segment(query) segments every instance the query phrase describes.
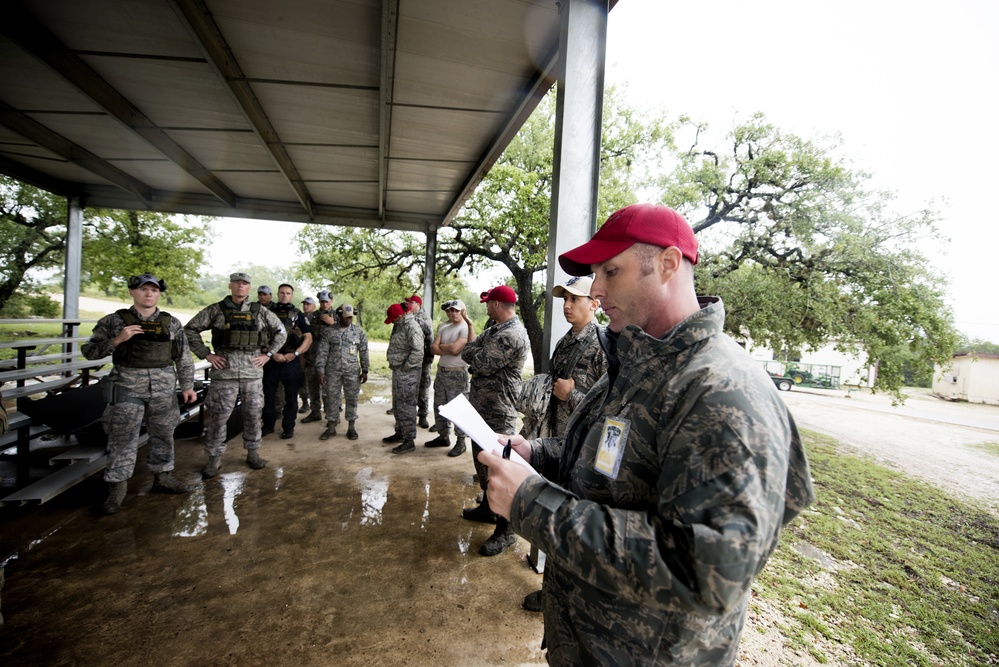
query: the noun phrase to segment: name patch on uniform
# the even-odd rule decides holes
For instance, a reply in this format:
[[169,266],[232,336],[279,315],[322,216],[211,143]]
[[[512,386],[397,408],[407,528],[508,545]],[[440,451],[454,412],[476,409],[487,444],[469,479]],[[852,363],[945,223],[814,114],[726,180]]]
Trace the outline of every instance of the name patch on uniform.
[[608,477],[616,480],[619,470],[630,429],[630,419],[606,417],[601,432],[597,453],[593,469]]

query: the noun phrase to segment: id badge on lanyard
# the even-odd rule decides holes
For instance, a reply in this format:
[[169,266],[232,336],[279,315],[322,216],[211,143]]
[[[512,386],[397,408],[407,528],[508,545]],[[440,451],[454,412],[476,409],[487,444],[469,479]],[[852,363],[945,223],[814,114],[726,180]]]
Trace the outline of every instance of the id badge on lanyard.
[[626,446],[631,424],[630,420],[619,416],[605,417],[600,433],[597,451],[594,463],[594,470],[612,479],[616,479],[618,475]]

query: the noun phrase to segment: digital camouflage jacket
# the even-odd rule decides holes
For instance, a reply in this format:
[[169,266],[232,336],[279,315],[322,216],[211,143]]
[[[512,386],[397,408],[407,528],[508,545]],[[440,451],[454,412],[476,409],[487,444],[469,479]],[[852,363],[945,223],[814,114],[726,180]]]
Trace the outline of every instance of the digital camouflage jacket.
[[[201,337],[201,332],[213,329],[222,329],[225,325],[225,316],[220,303],[213,303],[202,310],[191,319],[184,328],[191,351],[200,359],[204,359],[212,352],[226,359],[226,368],[209,370],[209,377],[214,380],[245,379],[263,378],[263,369],[254,367],[251,359],[260,353],[256,351],[226,350],[210,350]],[[256,322],[258,329],[269,332],[268,350],[276,351],[283,347],[287,334],[281,320],[266,307],[260,307],[256,314]],[[251,311],[251,302],[247,299],[237,308],[242,312]],[[237,307],[228,295],[224,301],[228,306]]]
[[511,525],[547,555],[542,600],[549,662],[553,665],[734,665],[752,583],[776,547],[781,528],[814,500],[807,459],[792,418],[765,370],[723,332],[724,310],[719,299],[704,299],[702,309],[656,340],[632,325],[618,335],[607,332],[600,337],[608,358],[608,370],[570,417],[565,438],[532,441],[532,464],[553,482],[534,476],[518,489],[511,511]]
[[475,339],[467,343],[460,356],[468,364],[471,380],[469,401],[481,414],[486,412],[511,416],[515,419],[522,386],[522,374],[530,348],[528,333],[516,315],[505,322],[487,327]]
[[336,326],[325,327],[318,340],[312,347],[317,348],[315,360],[317,372],[328,375],[348,372],[356,374],[362,372],[367,373],[369,369],[369,359],[368,340],[365,331],[358,325],[352,323],[346,327]]
[[394,324],[391,334],[386,354],[389,365],[392,370],[410,370],[422,367],[422,363],[424,351],[424,335],[419,325],[416,321],[412,313],[407,313],[399,322]]
[[572,378],[575,384],[573,392],[563,401],[552,395],[545,419],[546,430],[541,433],[556,437],[564,434],[569,417],[585,396],[588,391],[606,371],[607,364],[606,357],[598,339],[598,325],[594,322],[590,322],[577,333],[573,333],[571,329],[559,340],[553,353],[550,373],[557,378]]
[[[118,375],[116,382],[117,388],[126,390],[135,397],[147,398],[156,393],[175,390],[178,383],[182,391],[193,389],[194,375],[194,368],[183,326],[175,316],[170,318],[169,334],[173,345],[173,365],[162,368],[134,368],[116,365]],[[102,317],[94,328],[90,339],[81,346],[81,353],[88,359],[99,359],[112,355],[114,348],[112,341],[125,327],[125,323],[121,315],[116,312]],[[160,318],[162,312],[157,308],[149,318],[142,318],[133,306],[129,309],[138,320],[152,321]]]

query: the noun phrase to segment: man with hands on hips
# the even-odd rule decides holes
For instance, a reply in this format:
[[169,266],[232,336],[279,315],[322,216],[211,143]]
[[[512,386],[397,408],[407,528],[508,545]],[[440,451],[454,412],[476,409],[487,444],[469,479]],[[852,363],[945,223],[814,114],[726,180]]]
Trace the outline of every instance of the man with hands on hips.
[[542,600],[548,663],[554,665],[650,664],[655,665],[735,665],[752,583],[777,545],[781,528],[814,500],[807,459],[792,417],[763,368],[723,332],[724,308],[718,297],[697,298],[692,272],[698,258],[696,237],[684,217],[667,207],[642,204],[627,207],[613,214],[590,241],[559,256],[560,265],[570,276],[595,273],[590,296],[599,300],[611,323],[600,337],[609,368],[571,415],[564,436],[527,441],[519,436],[501,436],[543,476],[484,451],[478,457],[489,469],[488,497],[492,511],[509,519],[515,531],[546,553]]

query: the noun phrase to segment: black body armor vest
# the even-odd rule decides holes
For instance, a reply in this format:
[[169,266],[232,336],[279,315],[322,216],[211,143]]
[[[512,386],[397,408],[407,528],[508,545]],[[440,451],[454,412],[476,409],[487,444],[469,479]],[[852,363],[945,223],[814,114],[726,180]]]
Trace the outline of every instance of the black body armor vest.
[[140,320],[129,309],[122,309],[116,312],[124,320],[125,326],[140,325],[143,331],[115,348],[112,355],[113,363],[120,366],[135,368],[164,368],[172,365],[175,355],[173,342],[170,336],[171,314],[161,311],[159,318],[154,320]]

